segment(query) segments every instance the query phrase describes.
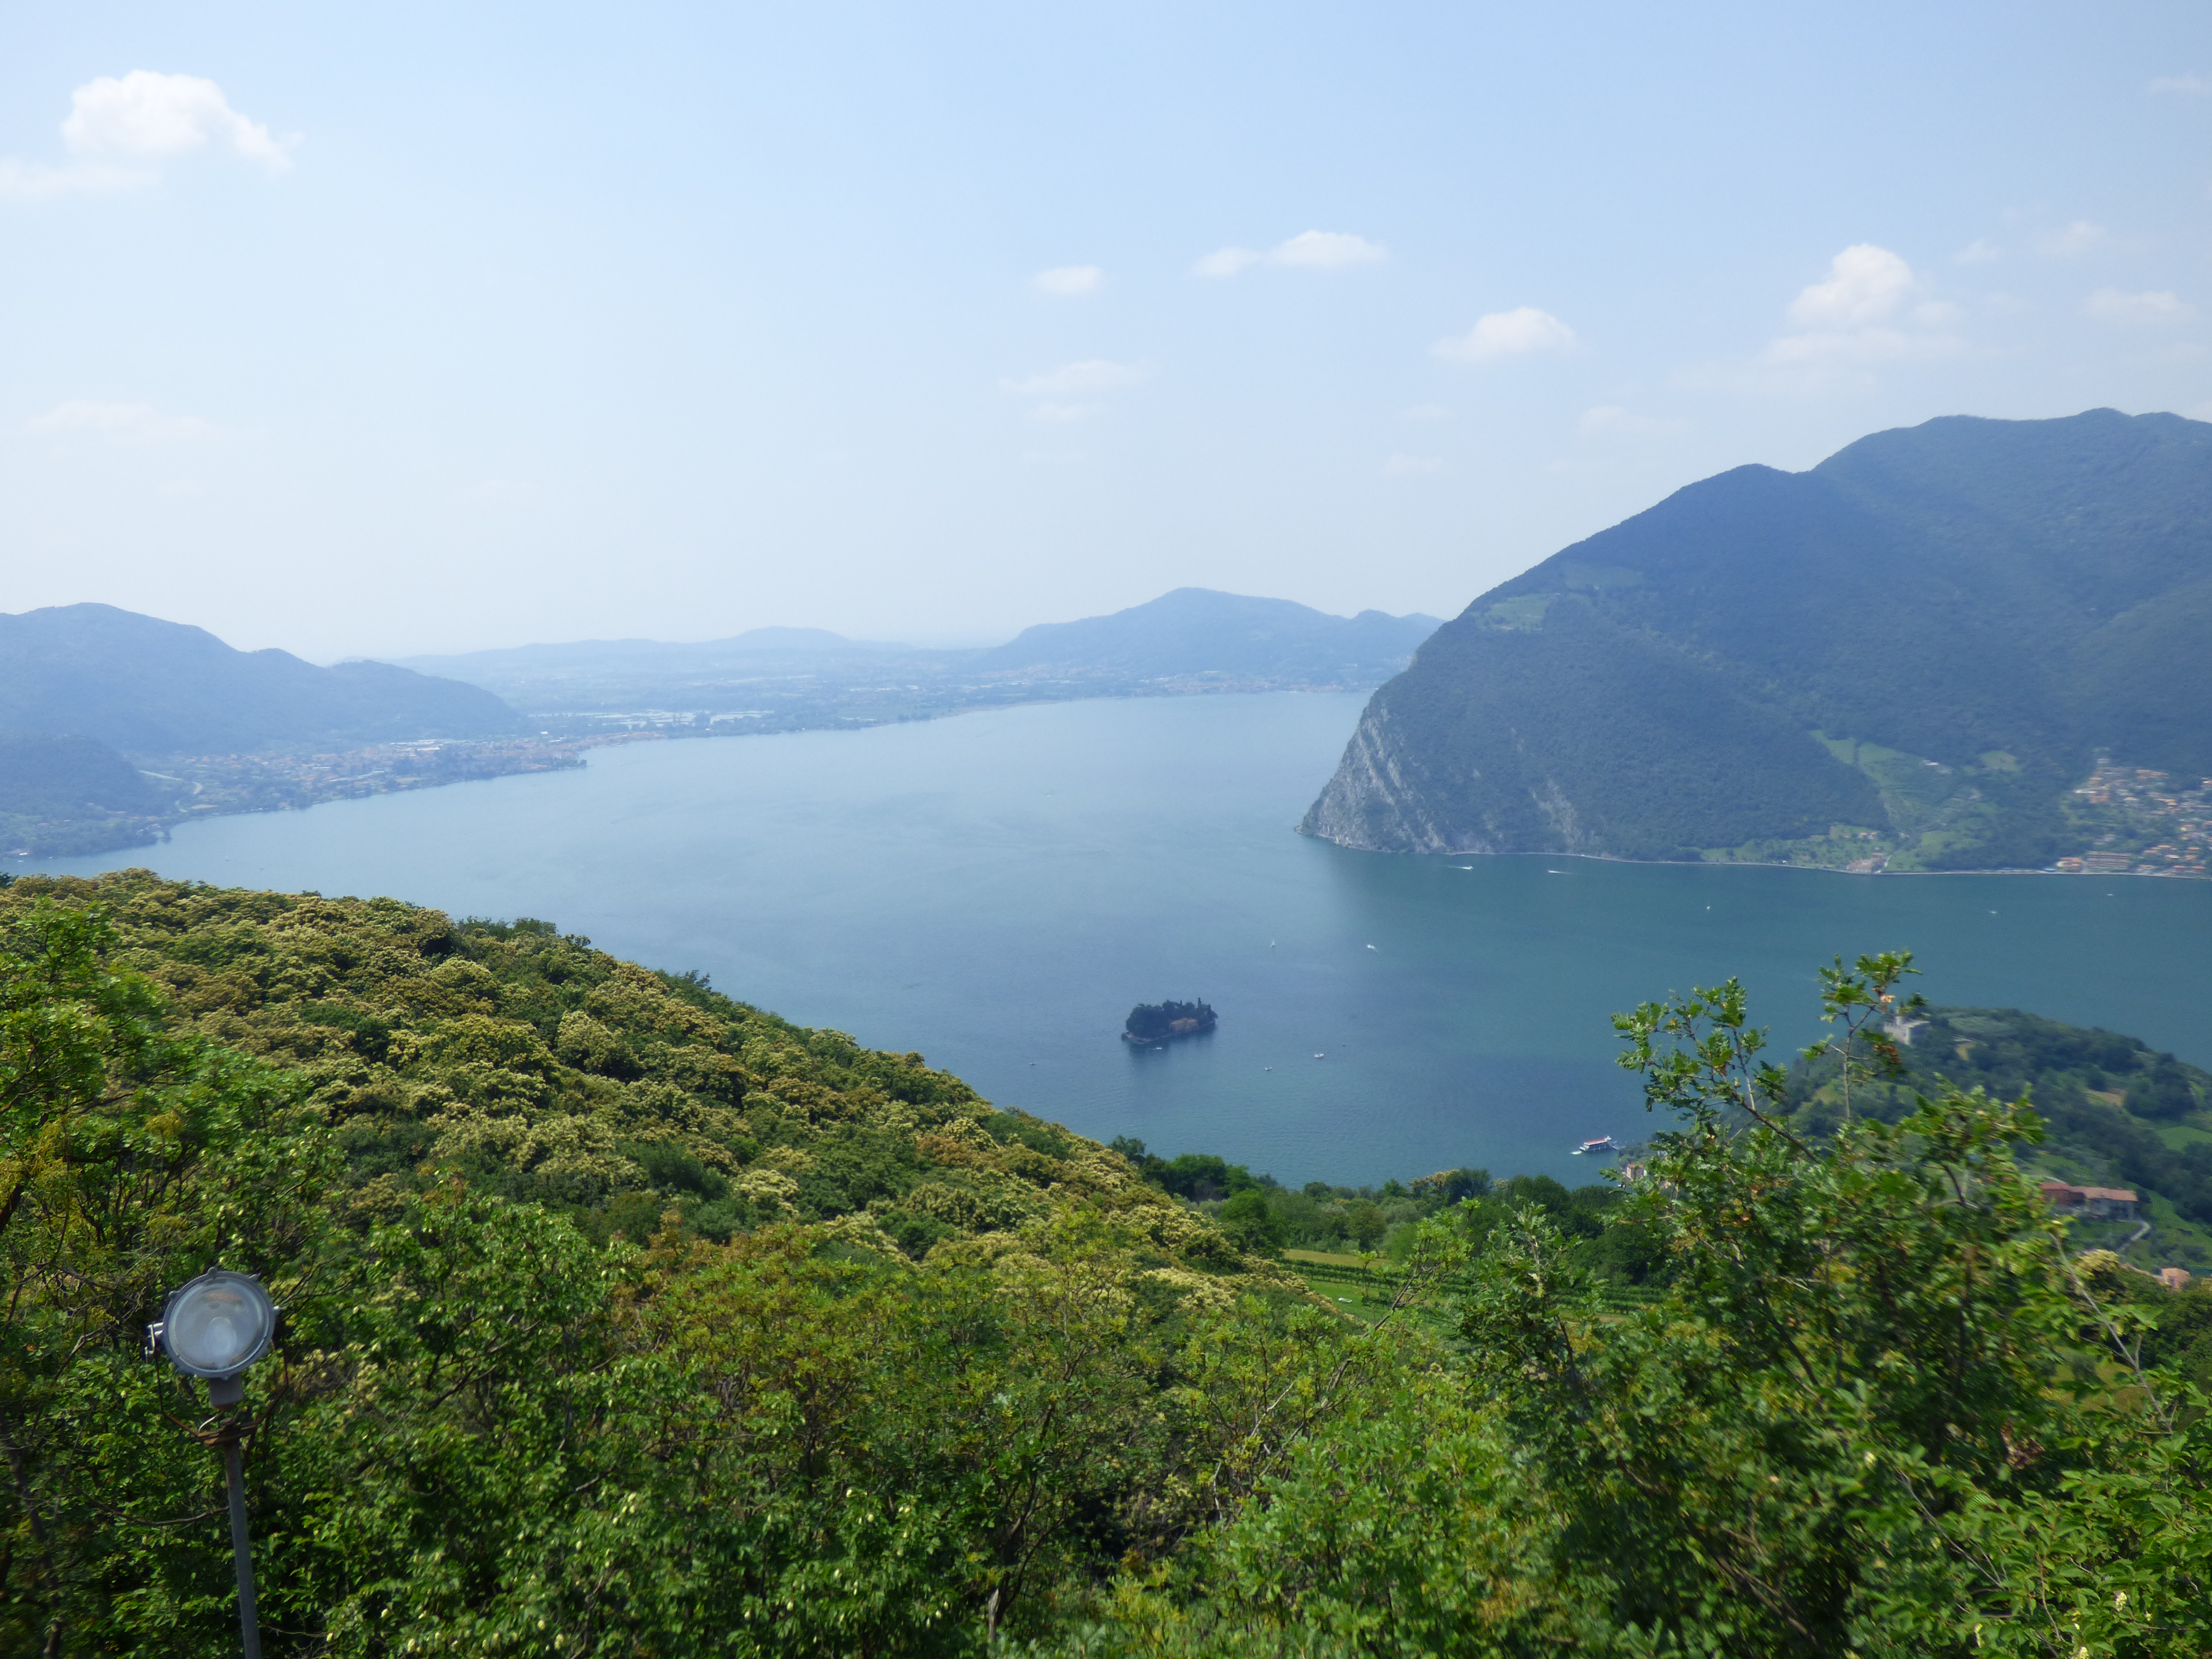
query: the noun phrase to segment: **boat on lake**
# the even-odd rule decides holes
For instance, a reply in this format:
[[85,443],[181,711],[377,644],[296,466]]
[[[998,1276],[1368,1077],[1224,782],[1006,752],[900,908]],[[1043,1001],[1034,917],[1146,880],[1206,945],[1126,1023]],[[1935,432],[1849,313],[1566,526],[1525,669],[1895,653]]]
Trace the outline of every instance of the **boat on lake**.
[[1573,1155],[1580,1156],[1589,1153],[1615,1151],[1620,1149],[1613,1138],[1608,1135],[1585,1140],[1575,1148]]

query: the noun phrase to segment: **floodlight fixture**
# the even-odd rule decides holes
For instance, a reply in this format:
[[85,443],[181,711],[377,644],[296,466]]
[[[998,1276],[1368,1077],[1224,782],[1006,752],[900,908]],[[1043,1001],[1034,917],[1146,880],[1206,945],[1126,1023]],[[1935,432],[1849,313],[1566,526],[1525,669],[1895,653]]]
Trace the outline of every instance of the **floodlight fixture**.
[[[275,1335],[278,1311],[264,1287],[253,1277],[215,1268],[199,1275],[170,1295],[161,1320],[149,1328],[149,1335],[165,1351],[178,1370],[217,1385],[232,1381],[265,1354]],[[221,1398],[228,1390],[212,1386],[216,1404],[235,1403]]]
[[[257,1279],[226,1270],[210,1269],[170,1293],[161,1319],[148,1327],[149,1354],[158,1346],[181,1375],[208,1381],[210,1403],[227,1413],[244,1400],[243,1372],[266,1354],[276,1335],[279,1310]],[[225,1466],[245,1659],[260,1659],[240,1446],[252,1425],[245,1419],[227,1417],[223,1429],[201,1437],[222,1448]]]

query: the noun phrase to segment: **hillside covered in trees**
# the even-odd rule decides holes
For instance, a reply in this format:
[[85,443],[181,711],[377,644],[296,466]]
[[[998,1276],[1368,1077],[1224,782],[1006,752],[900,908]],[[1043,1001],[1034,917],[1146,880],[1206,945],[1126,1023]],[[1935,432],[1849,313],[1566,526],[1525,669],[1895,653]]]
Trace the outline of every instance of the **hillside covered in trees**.
[[[2012,1157],[2039,1133],[2027,1110],[1948,1091],[1808,1139],[1734,985],[1621,1017],[1625,1055],[1667,1119],[1640,1178],[1598,1205],[1461,1170],[1429,1185],[1388,1307],[1356,1320],[1308,1294],[1235,1219],[1232,1166],[1109,1148],[989,1104],[918,1056],[878,1054],[730,1001],[699,979],[624,964],[544,923],[461,921],[395,902],[216,890],[134,873],[0,887],[0,1650],[63,1654],[234,1652],[227,1540],[204,1398],[139,1346],[165,1291],[213,1264],[262,1275],[286,1311],[276,1350],[247,1376],[248,1474],[264,1651],[273,1654],[882,1655],[2197,1654],[2212,1624],[2211,1429],[2197,1386],[2212,1370],[2212,1300],[2073,1249]],[[1862,1081],[1881,1071],[1862,1035],[1902,965],[1877,959],[1827,981]],[[1632,1264],[1637,1298],[1604,1293]]]
[[320,667],[280,650],[239,651],[203,629],[94,603],[0,615],[0,858],[88,853],[153,842],[167,826],[199,811],[263,810],[399,786],[443,780],[441,772],[477,776],[552,763],[538,755],[439,752],[430,740],[514,738],[523,727],[514,710],[483,690],[377,662],[353,661]]
[[1424,645],[1413,666],[1377,691],[1305,829],[1352,847],[1416,852],[1566,852],[1648,859],[1745,859],[1905,870],[2045,866],[2100,844],[2070,795],[2104,757],[2187,792],[2212,770],[2212,425],[2162,413],[2130,417],[2107,410],[2037,422],[1950,417],[1864,438],[1803,474],[1747,465],[1697,483],[1483,594]]
[[[2029,1176],[2136,1190],[2142,1200],[2137,1214],[2123,1220],[2076,1219],[2073,1236],[2144,1270],[2179,1265],[2199,1273],[2212,1270],[2212,1074],[2123,1034],[2072,1025],[2017,1010],[1930,1006],[1915,1012],[1893,1075],[1856,1077],[1847,1096],[1840,1054],[1827,1053],[1790,1065],[1784,1091],[1788,1125],[1814,1143],[1826,1143],[1853,1115],[1896,1123],[1953,1085],[2033,1105],[2039,1133],[2014,1150]],[[1460,1169],[1357,1188],[1316,1180],[1291,1188],[1217,1154],[1183,1152],[1170,1159],[1150,1152],[1142,1141],[1122,1136],[1112,1142],[1149,1182],[1193,1203],[1246,1249],[1370,1255],[1397,1265],[1412,1256],[1425,1223],[1445,1209],[1469,1205],[1465,1224],[1486,1230],[1517,1204],[1543,1209],[1599,1281],[1617,1287],[1643,1285],[1661,1267],[1651,1241],[1637,1228],[1611,1224],[1607,1212],[1626,1195],[1624,1185],[1605,1177],[1571,1189],[1548,1176],[1520,1175],[1494,1182],[1487,1169]]]
[[[1939,1092],[1948,1083],[2033,1103],[2045,1138],[2025,1153],[2029,1168],[2067,1181],[2137,1190],[2153,1231],[2135,1258],[2146,1263],[2182,1262],[2201,1272],[2212,1267],[2212,1074],[2124,1035],[2069,1024],[2018,1010],[1933,1006],[1922,1012],[1896,1050],[1901,1066],[1895,1078],[1860,1082],[1847,1109],[1897,1121],[1911,1111],[1917,1097]],[[1790,1097],[1797,1125],[1814,1136],[1832,1133],[1846,1111],[1836,1055],[1792,1067]],[[2100,1242],[2119,1246],[2138,1230],[2130,1223],[2091,1228]]]
[[176,808],[179,789],[136,768],[110,744],[83,736],[0,733],[0,836],[12,844],[36,842],[44,851],[90,850],[152,838],[150,831]]

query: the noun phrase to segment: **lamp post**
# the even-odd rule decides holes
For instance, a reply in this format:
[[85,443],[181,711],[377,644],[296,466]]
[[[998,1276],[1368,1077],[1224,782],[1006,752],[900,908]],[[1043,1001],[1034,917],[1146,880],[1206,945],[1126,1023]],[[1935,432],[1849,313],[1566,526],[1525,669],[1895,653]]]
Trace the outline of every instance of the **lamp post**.
[[[149,1346],[160,1346],[180,1374],[207,1380],[211,1406],[227,1413],[243,1401],[243,1372],[266,1353],[275,1334],[278,1310],[259,1282],[249,1276],[215,1268],[199,1275],[169,1295],[161,1319],[148,1328]],[[249,1425],[228,1419],[216,1437],[225,1459],[231,1529],[239,1592],[240,1616],[245,1659],[260,1659],[240,1443]]]

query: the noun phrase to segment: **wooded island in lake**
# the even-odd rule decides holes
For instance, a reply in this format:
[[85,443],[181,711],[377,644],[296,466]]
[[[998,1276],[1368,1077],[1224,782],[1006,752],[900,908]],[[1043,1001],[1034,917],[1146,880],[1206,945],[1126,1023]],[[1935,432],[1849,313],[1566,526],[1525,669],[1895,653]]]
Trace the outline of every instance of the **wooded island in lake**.
[[1213,1030],[1218,1022],[1214,1009],[1202,1000],[1183,1002],[1170,1000],[1157,1005],[1138,1005],[1130,1011],[1122,1036],[1124,1041],[1137,1043],[1162,1043],[1175,1038],[1193,1036]]

